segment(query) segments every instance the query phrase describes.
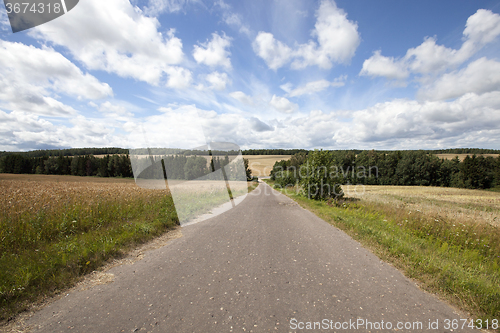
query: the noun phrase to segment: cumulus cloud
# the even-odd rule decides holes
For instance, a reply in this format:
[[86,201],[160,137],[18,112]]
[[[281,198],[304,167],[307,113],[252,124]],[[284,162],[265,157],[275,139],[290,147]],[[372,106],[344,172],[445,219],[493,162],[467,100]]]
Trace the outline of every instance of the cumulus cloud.
[[253,98],[240,91],[236,91],[229,94],[231,97],[239,101],[244,104],[251,106],[255,105],[254,104]]
[[114,128],[108,125],[105,121],[88,119],[80,115],[72,117],[69,124],[54,123],[48,120],[41,118],[37,115],[29,112],[15,111],[8,113],[0,110],[0,150],[26,150],[56,148],[67,147],[95,147],[118,146],[126,147],[126,143],[119,137],[115,135]]
[[12,84],[21,86],[34,85],[38,88],[49,89],[77,98],[98,99],[112,95],[112,89],[108,84],[102,83],[92,75],[83,72],[75,65],[62,55],[51,48],[47,47],[41,49],[19,43],[8,42],[0,40],[0,75]]
[[356,50],[360,43],[360,38],[357,29],[357,24],[347,19],[347,14],[341,9],[337,7],[334,1],[327,0],[323,0],[319,8],[316,13],[317,20],[312,35],[317,41],[310,40],[305,44],[296,45],[293,49],[282,42],[275,39],[271,33],[265,32],[260,32],[253,43],[253,47],[256,54],[264,60],[270,69],[275,70],[283,66],[292,60],[292,69],[302,69],[306,67],[316,65],[321,68],[326,69],[330,69],[334,63],[348,63],[354,55]]
[[18,43],[9,42],[0,40],[0,105],[6,109],[28,112],[49,116],[70,116],[76,114],[76,110],[69,106],[57,100],[57,94],[63,94],[78,99],[99,99],[112,96],[113,92],[109,85],[101,82],[96,78],[88,73],[84,73],[75,65],[62,55],[49,47],[39,48]]
[[193,56],[197,63],[207,65],[211,67],[221,66],[227,69],[231,69],[231,63],[229,58],[230,52],[225,48],[229,48],[231,43],[231,39],[225,35],[221,36],[216,33],[212,33],[212,39],[208,42],[197,45],[194,46]]
[[320,80],[309,82],[305,85],[291,90],[290,86],[286,85],[280,86],[286,91],[287,91],[289,96],[292,97],[300,96],[306,94],[311,94],[319,92],[330,87],[340,87],[345,85],[346,76],[341,76],[332,82],[325,80]]
[[171,66],[166,69],[166,73],[168,74],[168,78],[166,86],[170,88],[180,89],[184,89],[190,86],[192,81],[192,72],[189,70],[181,67],[175,66]]
[[336,6],[335,2],[331,1],[323,0],[316,14],[317,20],[312,35],[317,38],[318,43],[311,41],[304,45],[300,45],[296,53],[296,58],[292,64],[293,68],[302,68],[313,65],[317,65],[321,68],[328,69],[332,67],[332,63],[348,63],[354,55],[356,50],[360,43],[360,38],[357,29],[357,23],[348,20],[347,15],[344,11]]
[[155,85],[159,84],[160,79],[170,66],[180,64],[184,58],[181,40],[174,36],[174,30],[170,31],[164,35],[158,31],[159,23],[156,18],[145,16],[137,7],[133,7],[128,0],[87,0],[79,3],[78,10],[72,10],[62,17],[37,27],[30,31],[31,35],[51,43],[65,47],[70,51],[73,57],[92,70],[103,70],[124,77],[129,77]]
[[440,100],[455,98],[462,96],[470,92],[478,94],[500,90],[500,62],[489,60],[483,57],[471,63],[464,69],[445,74],[440,77],[432,84],[423,88],[419,91],[418,96],[423,99]]
[[249,118],[250,125],[253,130],[259,132],[273,131],[275,129],[274,128],[263,122],[259,119],[255,117],[250,117],[252,118]]
[[269,104],[275,109],[280,112],[285,113],[291,113],[295,112],[298,108],[298,105],[289,101],[287,98],[274,95],[273,96]]
[[[0,149],[13,149],[5,147],[40,147],[35,144],[54,147],[73,146],[104,146],[112,144],[119,146],[144,146],[144,133],[148,134],[147,143],[151,146],[163,146],[191,148],[203,145],[208,141],[233,142],[244,148],[266,147],[347,149],[355,146],[361,149],[418,149],[445,146],[477,146],[478,142],[487,146],[498,146],[500,142],[500,92],[495,91],[481,94],[469,93],[453,101],[416,101],[401,99],[380,103],[365,109],[342,112],[314,110],[306,114],[300,113],[281,115],[275,119],[241,113],[218,113],[212,110],[200,109],[193,105],[174,105],[160,108],[161,113],[145,117],[141,122],[143,126],[141,130],[137,121],[132,120],[123,125],[123,129],[129,132],[131,141],[127,144],[119,133],[122,127],[111,123],[106,119],[89,119],[79,116],[72,119],[72,126],[56,126],[50,122],[30,113],[15,111],[8,113],[0,111]],[[115,110],[115,105],[103,103],[100,107]],[[274,95],[275,101],[284,101]]]
[[386,77],[390,79],[406,79],[409,75],[409,73],[404,63],[404,62],[396,60],[391,57],[386,57],[381,55],[381,50],[375,51],[373,56],[368,59],[364,61],[362,69],[360,75],[378,76],[382,76]]
[[366,142],[385,142],[398,139],[434,142],[441,140],[470,137],[479,138],[483,132],[496,130],[500,124],[500,91],[481,95],[470,93],[452,102],[432,101],[420,103],[416,101],[400,100],[377,104],[370,108],[354,112],[352,116],[353,126],[347,127],[336,135],[343,137],[357,136],[358,140]]
[[476,13],[470,16],[467,21],[466,26],[463,32],[464,40],[460,49],[456,49],[448,48],[442,45],[438,45],[435,37],[427,37],[422,44],[414,48],[408,49],[405,56],[400,58],[386,57],[381,55],[380,51],[374,52],[373,56],[366,60],[359,75],[382,76],[391,79],[405,79],[412,73],[425,75],[438,73],[455,68],[469,59],[487,44],[493,42],[500,34],[500,15],[484,9],[479,9]]
[[206,76],[206,81],[210,83],[211,84],[210,88],[212,89],[221,91],[225,89],[227,84],[229,84],[231,81],[228,76],[227,73],[220,73],[216,71],[211,73]]
[[258,56],[262,58],[271,69],[276,70],[284,65],[288,62],[292,55],[292,50],[288,46],[281,42],[275,39],[271,33],[263,32],[259,32],[255,40],[252,45],[254,50]]

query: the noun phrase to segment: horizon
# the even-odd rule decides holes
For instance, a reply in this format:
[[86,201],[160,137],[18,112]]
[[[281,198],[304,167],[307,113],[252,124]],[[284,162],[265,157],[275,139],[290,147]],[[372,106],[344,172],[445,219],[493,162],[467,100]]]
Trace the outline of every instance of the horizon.
[[[458,150],[476,150],[495,151],[495,153],[483,153],[486,154],[496,154],[496,151],[500,156],[500,149],[488,148],[466,147],[456,147],[454,148],[424,149],[359,149],[355,148],[341,149],[333,149],[315,148],[311,149],[295,148],[255,148],[239,149],[239,151],[244,152],[255,150],[261,150],[270,151],[275,150],[294,151],[301,150],[309,152],[314,150],[337,151],[435,151]],[[84,149],[121,149],[131,151],[129,150],[144,149],[169,149],[182,151],[187,151],[194,150],[192,151],[204,150],[204,149],[174,148],[151,147],[133,148],[111,147],[80,147],[66,148],[44,149],[39,149],[23,151],[0,151],[0,153],[27,153],[41,151],[60,151]],[[208,151],[214,151],[219,152],[224,150],[206,149]],[[455,153],[458,154],[477,154],[475,153]],[[281,154],[273,154],[277,156]],[[455,154],[454,152],[449,154]],[[110,155],[114,154],[108,153]]]
[[446,147],[479,147],[470,149],[498,149],[500,145],[500,1],[424,1],[413,3],[331,0],[251,2],[190,0],[83,0],[66,14],[52,21],[18,33],[12,33],[4,5],[0,8],[0,150],[12,152],[59,149],[70,147],[123,147],[168,145],[188,149],[216,141],[235,143],[243,149],[408,150],[466,149]]

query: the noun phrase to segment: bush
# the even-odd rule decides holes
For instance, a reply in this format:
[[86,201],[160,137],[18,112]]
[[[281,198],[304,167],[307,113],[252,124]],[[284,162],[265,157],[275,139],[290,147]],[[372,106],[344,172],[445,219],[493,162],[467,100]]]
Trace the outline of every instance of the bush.
[[300,182],[302,194],[306,196],[310,199],[320,200],[329,198],[338,199],[342,198],[344,194],[341,188],[341,184],[343,183],[343,179],[331,153],[327,151],[320,150],[316,150],[313,152],[309,153],[307,160],[302,166],[300,172],[301,179]]
[[298,180],[297,176],[295,172],[289,171],[279,171],[274,174],[275,180],[275,184],[281,186],[279,187],[284,188],[288,186],[295,186]]

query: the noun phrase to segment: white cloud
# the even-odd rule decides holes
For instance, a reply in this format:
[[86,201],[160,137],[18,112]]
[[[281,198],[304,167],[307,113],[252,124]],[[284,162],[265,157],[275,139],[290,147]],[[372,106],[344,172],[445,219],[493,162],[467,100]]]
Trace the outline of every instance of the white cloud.
[[255,40],[252,45],[255,52],[260,57],[265,61],[269,68],[275,70],[283,66],[288,62],[292,55],[292,50],[288,46],[281,42],[276,40],[271,33],[263,32],[259,32]]
[[377,104],[369,109],[352,112],[352,126],[345,126],[335,136],[341,139],[350,141],[354,138],[368,144],[383,143],[399,147],[407,145],[413,148],[421,148],[418,144],[434,145],[443,140],[452,146],[456,140],[469,138],[468,146],[475,146],[474,141],[484,136],[491,142],[499,141],[491,133],[500,127],[500,91],[481,95],[470,93],[452,102],[421,102],[402,100],[396,100],[389,102]]
[[409,73],[405,65],[402,61],[398,61],[391,57],[386,57],[381,55],[381,50],[375,51],[373,56],[368,59],[364,61],[362,69],[360,75],[378,76],[382,76],[386,77],[390,79],[404,79],[408,77]]
[[376,51],[373,56],[366,60],[359,75],[382,76],[391,79],[404,79],[408,77],[410,72],[417,74],[436,74],[448,70],[453,69],[462,64],[469,59],[487,44],[493,42],[500,34],[500,15],[494,13],[489,10],[479,9],[476,13],[470,16],[467,21],[466,26],[463,32],[464,37],[464,41],[460,49],[456,49],[448,48],[442,45],[437,45],[435,37],[427,37],[422,44],[414,48],[408,49],[405,56],[401,58],[386,57],[382,56],[380,51]]
[[167,87],[177,89],[184,89],[190,86],[192,81],[192,72],[184,68],[175,66],[171,66],[166,69],[166,72],[169,76],[166,85]]
[[229,57],[231,53],[225,48],[229,48],[231,43],[231,39],[224,34],[222,37],[217,33],[213,33],[211,41],[194,46],[193,56],[197,63],[207,65],[211,67],[220,66],[230,70],[231,64]]
[[269,104],[273,107],[278,111],[284,113],[291,113],[295,112],[298,108],[297,104],[291,102],[286,98],[274,95],[273,96]]
[[227,4],[222,0],[217,1],[213,4],[220,7],[222,11],[223,20],[227,25],[232,26],[238,29],[240,33],[244,33],[248,36],[250,33],[250,29],[242,22],[242,18],[239,14],[232,12],[231,7],[231,6]]
[[200,116],[200,110],[193,105],[174,105],[176,106],[160,107],[158,110],[161,114],[149,116],[139,120],[125,124],[124,129],[130,133],[130,146],[135,148],[140,147],[160,147],[183,148],[195,148],[206,144],[207,142]]
[[412,48],[408,50],[404,59],[398,61],[399,63],[404,62],[408,68],[412,72],[424,74],[443,71],[448,68],[457,66],[467,60],[472,54],[471,52],[464,52],[465,48],[463,47],[459,50],[448,48],[441,45],[436,45],[436,38],[426,38],[422,44],[415,48]]
[[469,64],[465,69],[445,74],[440,77],[432,84],[423,88],[419,93],[420,98],[436,100],[441,100],[460,97],[470,92],[480,94],[488,92],[500,90],[500,62],[481,58]]
[[108,119],[112,118],[118,121],[127,121],[131,119],[134,115],[131,111],[135,107],[126,102],[120,101],[115,101],[113,102],[107,101],[98,105],[92,102],[88,104],[97,109],[101,112],[105,114]]
[[14,43],[0,40],[0,106],[6,109],[48,116],[71,116],[76,114],[76,110],[69,106],[57,100],[60,97],[56,94],[63,94],[78,99],[99,99],[112,96],[113,92],[109,85],[101,82],[93,76],[87,73],[83,73],[80,69],[59,53],[47,46],[41,49],[19,43]]
[[157,16],[163,13],[173,13],[181,11],[190,3],[194,3],[199,2],[196,0],[149,0],[147,5],[144,9],[144,14],[152,16]]
[[[191,105],[177,105],[160,108],[161,114],[145,117],[143,131],[139,130],[133,120],[122,127],[131,133],[131,140],[141,147],[144,132],[148,134],[148,146],[165,146],[185,148],[193,148],[204,144],[208,141],[233,142],[244,148],[269,147],[346,149],[355,146],[361,149],[415,149],[456,146],[498,146],[500,142],[500,91],[481,94],[469,93],[451,102],[439,101],[423,102],[401,99],[380,103],[366,109],[342,112],[338,111],[326,112],[315,110],[307,114],[297,113],[293,116],[288,114],[273,119],[266,115],[258,116],[242,113],[218,113],[212,110],[204,110]],[[73,126],[57,126],[35,115],[16,111],[10,113],[0,112],[0,149],[33,149],[43,147],[82,146],[105,146],[114,145],[126,147],[130,145],[117,132],[121,127],[104,119],[89,119],[79,116],[73,120]],[[114,109],[113,104],[103,103],[102,108]],[[274,96],[275,101],[281,98]]]
[[179,65],[183,60],[182,41],[174,35],[173,29],[164,35],[158,31],[159,23],[156,18],[144,16],[138,8],[132,6],[128,0],[86,0],[79,3],[78,10],[73,10],[58,19],[39,26],[31,30],[30,34],[35,37],[67,48],[75,59],[83,63],[90,70],[103,70],[124,77],[129,77],[155,85],[159,84],[161,77],[171,65]]
[[333,1],[323,0],[316,14],[317,20],[312,35],[317,38],[319,45],[311,41],[305,45],[301,45],[296,52],[296,58],[292,65],[293,68],[304,68],[308,66],[316,65],[321,68],[328,69],[332,67],[332,63],[348,63],[354,55],[356,50],[360,43],[360,38],[357,29],[358,27],[356,23],[348,20],[347,15],[342,9],[339,9]]
[[220,73],[216,71],[211,73],[206,76],[206,81],[210,83],[211,84],[210,88],[212,89],[221,91],[225,89],[227,84],[229,84],[231,81],[228,76],[227,73]]
[[67,147],[95,147],[118,146],[125,147],[126,143],[123,139],[115,135],[114,128],[108,125],[105,121],[99,120],[93,120],[80,116],[73,117],[70,124],[55,124],[32,113],[19,111],[13,111],[9,113],[0,110],[0,150],[24,150],[43,149]]
[[239,101],[244,104],[251,106],[255,105],[254,104],[253,98],[240,91],[236,91],[229,94],[231,97]]
[[284,85],[280,87],[284,90],[289,90],[288,93],[289,96],[292,97],[300,96],[306,94],[311,94],[319,92],[330,87],[339,87],[344,86],[346,77],[342,76],[332,82],[325,80],[320,80],[309,82],[305,85],[292,90],[290,90],[290,86]]
[[272,131],[275,129],[274,128],[263,122],[259,119],[255,117],[250,117],[249,120],[251,128],[255,131],[260,132]]
[[348,63],[354,55],[356,50],[360,43],[360,38],[357,29],[357,24],[347,19],[347,14],[341,9],[337,7],[334,1],[327,0],[323,0],[319,8],[316,13],[317,20],[312,35],[318,41],[309,40],[308,43],[298,45],[293,49],[280,41],[276,40],[272,34],[267,32],[259,32],[253,44],[254,50],[258,56],[264,59],[269,68],[275,70],[285,65],[292,59],[292,69],[302,69],[308,66],[317,66],[324,69],[330,69],[334,63]]
[[87,73],[85,74],[75,65],[59,53],[48,47],[41,49],[19,43],[14,43],[0,40],[0,75],[14,86],[16,85],[25,86],[32,85],[38,89],[50,89],[76,98],[97,99],[103,98],[112,95],[112,89],[108,84],[99,82],[95,77]]
[[496,37],[500,35],[500,15],[484,9],[479,9],[477,12],[468,18],[464,32],[464,34],[468,39],[481,46],[492,42]]

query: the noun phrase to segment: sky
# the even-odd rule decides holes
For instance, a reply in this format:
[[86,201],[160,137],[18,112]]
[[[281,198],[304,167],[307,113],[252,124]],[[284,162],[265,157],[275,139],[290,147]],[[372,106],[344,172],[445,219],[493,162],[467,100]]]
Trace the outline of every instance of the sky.
[[0,150],[17,151],[79,147],[146,147],[194,148],[210,142],[232,142],[243,148],[366,149],[436,149],[467,147],[500,149],[500,1],[452,1],[292,0],[210,0],[80,0],[77,6],[61,17],[23,32],[12,33],[4,5],[0,5]]

